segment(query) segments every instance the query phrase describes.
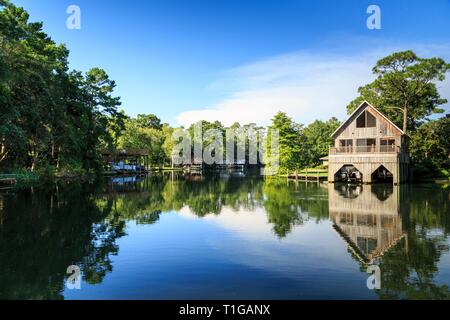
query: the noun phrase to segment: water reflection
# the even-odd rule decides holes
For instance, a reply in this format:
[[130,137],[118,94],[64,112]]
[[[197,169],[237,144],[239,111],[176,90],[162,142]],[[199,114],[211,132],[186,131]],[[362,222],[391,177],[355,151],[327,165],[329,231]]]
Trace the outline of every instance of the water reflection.
[[342,237],[348,244],[350,249],[358,259],[364,263],[371,264],[377,259],[406,236],[406,234],[403,230],[402,221],[399,211],[398,192],[398,187],[373,185],[373,186],[339,184],[333,185],[329,184],[329,208],[330,218],[334,223],[333,227]]
[[4,204],[0,214],[0,299],[63,299],[65,272],[69,265],[78,264],[81,268],[86,282],[90,284],[101,283],[106,274],[112,271],[111,257],[118,253],[119,249],[115,243],[116,239],[123,236],[125,223],[111,212],[111,201],[99,206],[92,194],[99,192],[98,186],[72,184],[69,189],[65,186],[50,186],[38,190],[32,189],[17,193],[2,195]]
[[[187,212],[201,225],[193,224],[191,228],[205,228],[206,222],[214,220],[230,227],[226,233],[208,229],[207,238],[215,243],[213,248],[205,247],[205,242],[194,242],[195,230],[185,238],[171,256],[156,236],[149,245],[163,248],[157,252],[170,260],[186,256],[186,248],[192,249],[190,264],[203,257],[201,250],[207,250],[217,264],[195,271],[193,275],[210,275],[214,269],[221,270],[231,265],[240,266],[239,272],[255,277],[255,269],[266,272],[249,284],[240,278],[228,292],[242,292],[260,284],[272,287],[272,292],[257,297],[300,298],[317,297],[344,298],[342,286],[347,286],[348,296],[355,290],[363,297],[374,298],[365,287],[365,269],[369,263],[377,263],[382,271],[382,289],[376,292],[378,297],[392,299],[449,298],[450,262],[448,234],[450,230],[449,191],[434,185],[402,186],[394,188],[390,186],[360,186],[289,182],[282,179],[263,179],[259,177],[225,176],[180,176],[170,174],[165,176],[122,178],[91,184],[54,184],[14,193],[0,194],[0,298],[17,299],[65,299],[64,283],[67,266],[75,264],[81,266],[84,283],[91,285],[105,284],[107,275],[115,273],[114,257],[129,254],[121,251],[120,240],[135,237],[133,225],[145,227],[145,236],[152,236],[159,224],[170,235],[173,223],[163,217],[174,213],[181,217]],[[173,264],[166,266],[155,264],[153,268],[161,268],[159,275],[173,268],[174,273],[166,276],[171,277],[190,266]],[[207,298],[216,292],[224,292],[226,298],[228,280],[217,284],[225,288],[204,288],[200,297]],[[131,258],[144,265],[145,257],[135,253]],[[218,281],[220,277],[212,279],[197,279],[197,284]],[[187,222],[181,222],[175,226],[181,228]],[[256,297],[249,293],[241,298]],[[354,288],[348,285],[358,280]],[[164,292],[164,283],[158,288]]]
[[[433,185],[404,186],[396,187],[384,185],[363,186],[357,185],[336,184],[329,186],[330,219],[334,223],[333,227],[338,232],[348,245],[350,254],[360,263],[363,271],[370,264],[378,264],[382,272],[382,289],[377,292],[382,299],[448,299],[450,295],[448,277],[445,284],[439,285],[436,280],[442,267],[448,268],[450,262],[448,258],[449,246],[448,236],[449,228],[449,209],[448,192]],[[446,262],[441,261],[445,255]]]

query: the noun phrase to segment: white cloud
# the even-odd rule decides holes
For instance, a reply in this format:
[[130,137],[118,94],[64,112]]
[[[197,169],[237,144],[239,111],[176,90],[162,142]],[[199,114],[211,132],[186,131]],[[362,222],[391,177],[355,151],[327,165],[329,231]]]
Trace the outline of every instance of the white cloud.
[[[290,277],[297,281],[309,272],[316,272],[321,266],[340,265],[345,262],[352,267],[356,266],[347,251],[347,247],[342,242],[329,221],[318,223],[313,220],[305,220],[304,224],[293,227],[287,236],[281,239],[277,237],[273,229],[273,224],[269,223],[266,211],[261,206],[249,211],[243,207],[236,210],[229,207],[224,207],[219,215],[207,215],[201,219],[232,234],[231,241],[219,241],[214,237],[206,237],[205,241],[217,251],[223,253],[223,259],[228,259],[233,263],[238,263],[284,277]],[[187,219],[200,219],[186,206],[180,211],[182,216]]]
[[[430,56],[437,55],[449,59],[448,45],[388,45],[384,43],[377,46],[371,43],[366,48],[359,46],[353,50],[342,50],[323,55],[317,52],[297,52],[278,56],[262,60],[227,71],[221,78],[211,85],[212,89],[230,93],[228,97],[208,107],[183,112],[177,116],[177,121],[180,125],[187,126],[201,119],[212,121],[219,120],[225,125],[230,125],[235,122],[267,125],[272,117],[279,111],[283,111],[300,123],[308,124],[317,119],[326,120],[333,116],[344,119],[346,115],[346,105],[357,96],[358,87],[372,81],[373,77],[371,70],[376,61],[381,57],[396,51],[412,48],[420,55]],[[440,84],[442,96],[450,99],[450,81]]]

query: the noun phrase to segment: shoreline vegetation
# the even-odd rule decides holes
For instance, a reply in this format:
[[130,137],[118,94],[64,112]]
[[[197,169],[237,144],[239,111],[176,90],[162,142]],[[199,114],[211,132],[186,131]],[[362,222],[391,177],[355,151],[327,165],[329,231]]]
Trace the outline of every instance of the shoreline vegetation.
[[[18,185],[32,185],[44,180],[61,180],[90,179],[103,176],[105,171],[101,150],[147,149],[151,171],[182,171],[170,166],[174,147],[173,134],[176,129],[165,123],[154,114],[141,114],[131,118],[118,108],[122,105],[120,97],[114,96],[115,83],[102,68],[93,68],[85,73],[69,69],[69,50],[63,45],[57,44],[45,33],[41,22],[29,22],[29,16],[25,9],[16,7],[12,2],[1,0],[0,8],[0,175],[15,175]],[[450,114],[430,121],[430,116],[445,113],[440,107],[448,102],[440,96],[437,84],[443,80],[450,69],[450,64],[439,58],[421,58],[411,51],[396,52],[379,60],[373,70],[376,80],[359,88],[359,96],[347,106],[349,114],[364,100],[370,101],[410,136],[410,154],[416,182],[433,180],[450,181]],[[285,113],[277,112],[266,131],[279,130],[279,177],[286,177],[292,173],[304,174],[321,168],[321,158],[328,155],[332,133],[340,126],[340,121],[334,117],[326,121],[318,120],[306,126],[297,123]],[[210,129],[220,130],[224,136],[227,129],[253,130],[264,129],[254,124],[234,124],[228,128],[220,122],[199,121],[204,132]],[[205,148],[212,142],[203,137]],[[194,129],[193,125],[188,130],[193,138]],[[321,177],[325,175],[324,171],[317,173]]]

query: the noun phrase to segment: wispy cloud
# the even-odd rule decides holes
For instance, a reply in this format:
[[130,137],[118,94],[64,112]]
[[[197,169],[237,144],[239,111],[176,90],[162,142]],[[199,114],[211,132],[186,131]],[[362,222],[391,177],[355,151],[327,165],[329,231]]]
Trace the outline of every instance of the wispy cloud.
[[[399,50],[414,49],[419,55],[430,56],[436,55],[449,59],[450,45],[387,45],[386,43],[375,45],[371,43],[366,47],[359,45],[352,50],[335,50],[331,53],[307,51],[301,51],[268,58],[245,65],[226,71],[223,76],[211,85],[212,89],[228,93],[227,97],[210,106],[183,112],[177,116],[177,120],[180,125],[187,126],[201,119],[212,121],[219,120],[225,125],[230,125],[237,121],[241,123],[254,123],[265,125],[269,123],[271,118],[279,111],[283,111],[300,123],[308,124],[316,119],[326,120],[333,116],[342,119],[346,116],[346,105],[357,96],[357,88],[373,80],[371,69],[377,60],[386,55]],[[439,85],[443,96],[450,99],[450,80]]]

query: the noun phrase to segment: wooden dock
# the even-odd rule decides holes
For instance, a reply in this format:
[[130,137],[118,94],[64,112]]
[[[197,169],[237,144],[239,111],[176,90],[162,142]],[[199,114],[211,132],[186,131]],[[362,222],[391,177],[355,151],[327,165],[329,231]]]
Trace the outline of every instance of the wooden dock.
[[316,181],[318,182],[325,181],[328,179],[326,170],[312,169],[307,169],[305,170],[287,174],[287,180],[308,181]]

